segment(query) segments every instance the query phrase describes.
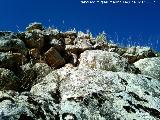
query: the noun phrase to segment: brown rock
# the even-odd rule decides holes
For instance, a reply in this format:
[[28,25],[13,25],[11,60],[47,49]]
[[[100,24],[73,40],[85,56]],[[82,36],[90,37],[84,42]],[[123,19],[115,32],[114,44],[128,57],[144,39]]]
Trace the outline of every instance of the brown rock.
[[34,48],[30,50],[29,53],[32,58],[36,59],[40,59],[41,55],[40,57],[40,51],[38,49]]
[[62,57],[57,51],[54,47],[51,47],[45,54],[45,59],[47,64],[52,67],[57,68],[64,65],[65,63],[64,57],[63,59]]
[[142,47],[138,46],[135,46],[128,48],[126,52],[126,53],[123,54],[123,57],[127,58],[129,63],[133,63],[141,59],[155,57],[156,56],[153,50],[149,47]]
[[33,48],[42,49],[40,48],[44,47],[44,37],[41,31],[36,29],[34,30],[31,31],[33,32],[26,32],[25,35],[25,39],[23,40],[27,47],[29,48]]

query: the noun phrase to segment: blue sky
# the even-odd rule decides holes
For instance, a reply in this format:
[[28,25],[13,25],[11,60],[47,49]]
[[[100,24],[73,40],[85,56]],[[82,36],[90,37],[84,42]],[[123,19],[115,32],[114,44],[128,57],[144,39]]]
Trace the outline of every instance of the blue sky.
[[130,5],[120,4],[115,5],[111,4],[110,5],[94,4],[83,4],[78,0],[0,0],[0,30],[8,30],[15,31],[19,30],[23,31],[28,24],[35,21],[43,23],[45,27],[49,26],[53,26],[58,28],[64,30],[75,28],[83,31],[90,30],[95,36],[100,32],[105,31],[109,39],[111,39],[116,42],[124,44],[124,45],[129,44],[133,44],[148,45],[159,51],[160,51],[160,5],[157,0],[154,4],[152,0],[145,0],[149,3],[145,4],[128,4]]

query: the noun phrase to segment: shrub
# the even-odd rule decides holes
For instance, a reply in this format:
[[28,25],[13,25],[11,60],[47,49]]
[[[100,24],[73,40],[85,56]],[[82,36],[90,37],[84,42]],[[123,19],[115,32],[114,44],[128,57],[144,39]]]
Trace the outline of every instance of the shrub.
[[160,52],[158,52],[157,55],[157,57],[160,57]]
[[99,34],[96,38],[96,42],[99,43],[105,43],[107,41],[106,34],[107,33],[103,32]]

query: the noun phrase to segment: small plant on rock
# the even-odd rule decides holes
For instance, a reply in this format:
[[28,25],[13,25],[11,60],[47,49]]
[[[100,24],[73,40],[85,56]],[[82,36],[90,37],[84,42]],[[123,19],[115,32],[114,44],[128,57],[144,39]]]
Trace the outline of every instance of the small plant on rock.
[[160,57],[160,52],[158,52],[157,55],[157,57]]

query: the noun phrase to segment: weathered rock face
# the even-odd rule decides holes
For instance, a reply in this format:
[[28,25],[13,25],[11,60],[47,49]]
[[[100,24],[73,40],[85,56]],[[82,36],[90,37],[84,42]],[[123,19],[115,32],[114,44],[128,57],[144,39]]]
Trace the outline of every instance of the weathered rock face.
[[32,30],[32,32],[25,32],[25,38],[23,40],[27,47],[31,48],[35,48],[40,49],[44,46],[44,37],[42,33],[42,31],[35,29],[36,30]]
[[35,64],[29,63],[26,64],[21,66],[21,70],[20,75],[19,74],[21,80],[20,83],[19,90],[23,91],[28,90],[30,90],[33,85],[34,83],[35,85],[38,81],[42,80],[40,79],[42,78],[48,74],[52,71],[50,67],[47,64],[43,63],[37,63]]
[[86,68],[81,69],[75,68],[71,69],[65,67],[65,68],[60,69],[56,72],[53,72],[46,76],[42,82],[32,87],[31,92],[33,94],[44,98],[53,99],[57,96],[56,98],[60,98],[54,101],[59,102],[60,112],[59,110],[60,120],[64,120],[68,118],[74,118],[80,120],[96,119],[97,120],[114,120],[121,119],[119,120],[132,119],[143,120],[148,119],[146,118],[155,120],[160,118],[159,113],[159,105],[156,103],[160,102],[159,93],[156,91],[160,91],[159,85],[160,83],[159,81],[145,76],[119,72],[118,73],[114,72],[108,71],[85,69]]
[[129,65],[128,60],[118,55],[117,53],[104,51],[100,50],[88,50],[86,51],[85,52],[81,54],[79,61],[80,61],[79,67],[82,68],[87,67],[93,69],[99,69],[104,70],[117,72],[118,71],[135,72],[136,70],[137,69],[133,66]]
[[155,57],[156,56],[152,49],[148,47],[142,47],[136,46],[138,47],[133,46],[135,47],[128,48],[128,51],[127,49],[126,53],[123,54],[123,57],[126,57],[128,59],[129,63],[133,63],[139,60],[140,59],[146,58],[149,57]]
[[138,61],[133,64],[138,68],[140,69],[138,70],[140,70],[142,74],[150,76],[156,79],[159,79],[160,81],[160,57],[155,57],[151,58],[145,58]]
[[11,71],[7,69],[1,68],[0,69],[0,90],[17,90],[19,86],[19,78]]
[[0,52],[9,52],[10,51],[15,52],[19,52],[23,54],[26,54],[27,52],[27,50],[23,41],[17,38],[14,34],[15,33],[9,32],[1,32],[0,35]]
[[58,112],[57,114],[58,109],[57,105],[52,101],[48,99],[49,100],[45,100],[45,99],[38,96],[33,96],[29,93],[28,92],[19,94],[18,92],[10,91],[0,91],[0,104],[1,108],[0,113],[0,119],[3,120],[57,120]]
[[0,120],[160,120],[160,63],[160,57],[155,57],[155,53],[149,47],[139,47],[123,48],[111,42],[106,42],[105,32],[94,38],[91,33],[84,33],[73,30],[73,31],[60,32],[59,30],[52,28],[43,29],[45,28],[39,23],[33,23],[28,26],[25,32],[15,34],[11,32],[0,32]]
[[9,52],[3,53],[5,52],[0,52],[0,68],[4,68],[13,70],[18,68],[18,66],[19,66],[26,63],[26,59],[25,56],[20,53],[13,53]]

